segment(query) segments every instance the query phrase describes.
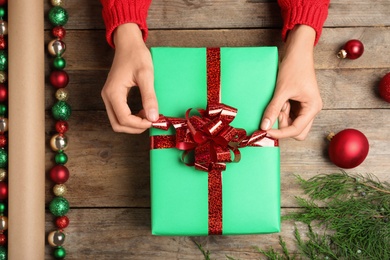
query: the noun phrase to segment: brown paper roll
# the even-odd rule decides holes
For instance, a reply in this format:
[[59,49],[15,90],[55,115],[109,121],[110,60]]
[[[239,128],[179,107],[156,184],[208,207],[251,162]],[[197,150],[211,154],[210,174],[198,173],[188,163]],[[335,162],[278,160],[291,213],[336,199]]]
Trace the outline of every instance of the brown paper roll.
[[45,236],[45,144],[44,71],[44,0],[13,0],[8,2],[8,41],[9,113],[9,158],[8,162],[9,202],[8,259],[13,260],[27,259],[32,260],[44,260]]

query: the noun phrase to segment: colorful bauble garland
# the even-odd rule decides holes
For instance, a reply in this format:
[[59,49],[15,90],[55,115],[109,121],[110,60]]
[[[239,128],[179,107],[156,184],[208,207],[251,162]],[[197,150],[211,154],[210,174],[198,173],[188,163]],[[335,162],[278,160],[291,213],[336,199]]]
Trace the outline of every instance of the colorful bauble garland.
[[7,76],[8,62],[7,41],[8,25],[6,21],[7,4],[7,0],[0,0],[0,260],[7,259],[7,238],[8,220],[7,216],[8,194],[7,174],[8,162],[8,154],[7,143],[8,137],[7,133],[8,129],[8,115],[7,111],[8,105],[7,106],[8,97]]
[[68,98],[68,92],[66,88],[69,81],[69,77],[67,73],[64,69],[66,66],[66,60],[62,57],[66,49],[66,44],[62,41],[66,33],[64,26],[68,20],[68,12],[63,8],[64,0],[51,0],[52,7],[49,11],[48,18],[53,27],[51,32],[54,39],[49,42],[48,47],[48,51],[54,58],[51,65],[49,79],[50,85],[56,89],[55,96],[57,100],[52,107],[52,117],[56,120],[55,129],[56,132],[50,140],[50,146],[55,153],[54,160],[55,164],[51,169],[49,173],[49,177],[55,184],[53,188],[53,192],[55,196],[50,203],[49,208],[50,212],[56,217],[55,222],[56,229],[48,234],[48,243],[54,248],[53,255],[55,259],[64,259],[66,256],[66,251],[64,245],[66,235],[64,229],[69,225],[69,220],[66,215],[69,210],[69,202],[64,196],[67,190],[65,184],[69,177],[69,169],[64,165],[68,162],[68,158],[65,152],[68,146],[68,140],[66,134],[69,127],[67,121],[71,114],[71,106],[66,102]]

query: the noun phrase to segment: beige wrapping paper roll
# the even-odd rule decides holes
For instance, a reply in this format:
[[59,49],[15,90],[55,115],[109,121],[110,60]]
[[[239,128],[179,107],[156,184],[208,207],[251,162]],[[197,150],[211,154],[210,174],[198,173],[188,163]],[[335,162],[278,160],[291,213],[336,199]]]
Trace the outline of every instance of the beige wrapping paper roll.
[[10,0],[8,4],[8,46],[9,108],[9,158],[8,163],[9,201],[8,260],[40,260],[44,259],[45,239],[45,140],[44,73],[44,55],[45,51],[44,34],[44,0]]

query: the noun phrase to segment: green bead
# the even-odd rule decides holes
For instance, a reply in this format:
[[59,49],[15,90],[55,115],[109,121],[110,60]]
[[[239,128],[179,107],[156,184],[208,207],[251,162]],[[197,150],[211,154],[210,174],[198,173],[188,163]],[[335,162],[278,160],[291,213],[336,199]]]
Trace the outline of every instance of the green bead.
[[59,6],[54,6],[56,7],[51,8],[48,15],[49,21],[55,26],[63,26],[67,23],[68,19],[68,15],[67,11],[63,8]]
[[5,17],[6,13],[6,9],[4,7],[0,7],[0,16],[1,18]]
[[64,101],[58,101],[53,105],[52,110],[53,117],[57,120],[62,120],[67,121],[69,118],[71,114],[71,108],[69,104]]
[[4,149],[0,149],[0,168],[6,168],[8,163],[8,155],[6,150]]
[[66,63],[65,59],[59,56],[57,56],[53,61],[53,65],[56,69],[61,70],[65,68],[66,67]]
[[66,214],[69,210],[69,202],[63,197],[55,197],[51,202],[49,206],[50,211],[54,216],[58,216],[57,217],[66,215]]
[[1,50],[0,53],[0,71],[6,71],[8,67],[8,61],[7,52],[3,50]]
[[0,116],[2,116],[6,115],[7,111],[7,105],[3,103],[0,103]]
[[64,259],[66,256],[66,252],[64,248],[62,247],[58,247],[54,249],[53,255],[55,259]]
[[7,260],[7,251],[6,247],[2,246],[0,246],[0,260]]
[[2,202],[0,204],[0,214],[4,214],[6,210],[6,204]]
[[63,152],[58,152],[55,156],[55,163],[58,164],[63,165],[67,163],[68,159],[67,155]]

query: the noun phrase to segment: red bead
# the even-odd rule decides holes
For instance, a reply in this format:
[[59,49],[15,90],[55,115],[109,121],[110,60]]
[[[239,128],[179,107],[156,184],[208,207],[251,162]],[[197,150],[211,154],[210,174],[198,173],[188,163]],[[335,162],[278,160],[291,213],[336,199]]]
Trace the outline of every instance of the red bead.
[[0,147],[3,148],[7,145],[7,139],[5,135],[1,134],[0,135]]
[[55,225],[60,229],[62,229],[66,228],[69,224],[69,220],[67,216],[59,216],[61,217],[57,217],[55,221]]
[[7,48],[7,43],[4,37],[2,36],[0,36],[0,49],[3,50]]
[[7,238],[5,234],[0,234],[0,246],[5,246],[7,243]]
[[0,84],[0,102],[4,102],[7,101],[8,97],[8,91],[7,87],[3,84]]
[[7,0],[0,0],[0,6],[5,5],[7,2]]
[[6,182],[2,181],[1,183],[0,181],[0,200],[6,200],[8,197],[8,186]]
[[369,148],[369,143],[365,135],[359,131],[354,129],[346,129],[333,136],[330,142],[328,151],[330,159],[336,166],[343,168],[348,169],[356,167],[362,163],[365,159],[368,154]]
[[50,171],[50,179],[54,182],[58,184],[62,184],[66,182],[69,178],[69,171],[66,166],[62,165],[55,165]]
[[69,81],[69,77],[67,73],[65,71],[61,70],[54,70],[56,71],[52,71],[50,75],[50,79],[49,79],[52,86],[56,88],[62,88],[66,87]]
[[69,127],[68,123],[66,121],[60,120],[61,121],[57,121],[55,127],[57,132],[61,134],[63,134],[68,131]]
[[360,57],[363,54],[364,50],[364,46],[361,41],[354,39],[352,40],[350,40],[345,44],[343,49],[345,50],[347,54],[346,58],[351,59],[356,59]]
[[390,102],[390,72],[389,72],[382,78],[379,84],[379,93],[380,95],[385,101]]
[[52,29],[52,35],[55,37],[60,39],[61,40],[65,37],[66,33],[66,31],[64,27],[60,26],[57,26]]

